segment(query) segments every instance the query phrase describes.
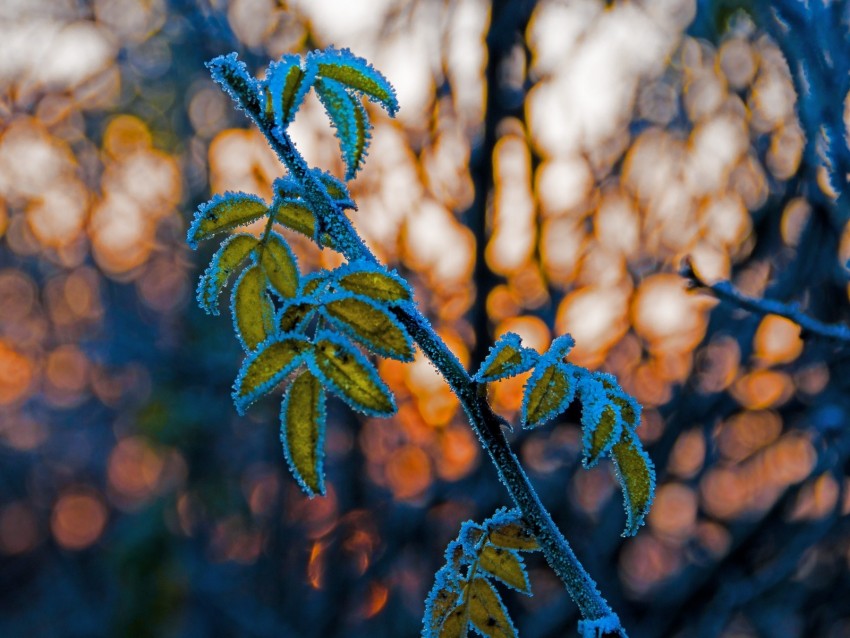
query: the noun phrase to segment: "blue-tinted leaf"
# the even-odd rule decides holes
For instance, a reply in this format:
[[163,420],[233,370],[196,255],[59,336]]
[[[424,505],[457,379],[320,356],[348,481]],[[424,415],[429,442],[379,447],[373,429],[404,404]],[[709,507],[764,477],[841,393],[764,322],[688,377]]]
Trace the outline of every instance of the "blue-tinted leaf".
[[310,371],[305,369],[297,375],[286,391],[281,409],[281,439],[286,460],[293,475],[310,498],[318,493],[324,495],[323,446],[326,412],[324,391],[320,382]]
[[257,249],[261,251],[259,262],[272,288],[284,298],[295,297],[299,286],[300,278],[295,257],[284,238],[276,233],[272,232],[267,236],[265,244]]
[[396,404],[391,392],[380,378],[376,369],[362,353],[342,336],[326,331],[318,331],[315,337],[315,355],[308,363],[315,375],[324,381],[325,385],[353,408],[371,416],[388,416],[396,412]]
[[623,536],[629,536],[634,535],[643,523],[651,505],[655,491],[655,471],[653,463],[644,450],[641,443],[635,434],[630,429],[624,429],[621,440],[611,449],[617,476],[623,490],[624,502],[627,520]]
[[289,198],[285,199],[276,197],[273,202],[269,210],[275,222],[306,236],[313,239],[315,234],[316,219],[315,215],[308,205],[302,200]]
[[564,411],[573,400],[575,393],[575,379],[572,371],[572,367],[565,364],[547,353],[539,362],[525,385],[521,411],[521,424],[527,428],[540,426]]
[[274,180],[273,187],[276,197],[282,199],[298,199],[304,197],[305,191],[302,182],[290,175],[287,175]]
[[337,50],[332,48],[321,51],[315,51],[307,56],[317,65],[318,73],[321,77],[335,80],[347,87],[365,95],[370,99],[380,104],[392,117],[398,111],[398,102],[393,88],[386,78],[376,70],[365,60],[352,54],[348,49]]
[[601,618],[591,619],[583,619],[578,622],[578,628],[581,638],[598,638],[615,633],[620,633],[620,635],[624,635],[621,631],[622,627],[619,619],[615,613]]
[[215,196],[208,202],[199,207],[187,234],[187,242],[193,249],[197,247],[198,242],[207,239],[212,236],[252,222],[266,214],[268,210],[266,203],[259,197],[251,194],[226,192]]
[[588,468],[595,466],[601,458],[607,454],[620,439],[623,431],[623,423],[618,406],[611,404],[604,404],[599,412],[587,410],[583,403],[582,419],[583,433],[583,465]]
[[302,277],[299,294],[305,297],[311,297],[323,291],[331,275],[329,271],[319,270]]
[[365,157],[370,135],[370,125],[367,114],[361,103],[344,89],[344,85],[332,79],[327,78],[316,81],[315,86],[316,91],[336,131],[346,168],[346,179],[352,179],[360,167]]
[[234,384],[233,397],[237,410],[241,414],[258,398],[270,391],[306,359],[311,351],[311,344],[304,336],[291,333],[273,337],[259,345],[244,361]]
[[575,342],[572,336],[567,333],[556,338],[551,345],[545,356],[555,359],[563,360],[569,353],[574,346]]
[[525,567],[521,558],[516,551],[495,546],[488,543],[482,548],[479,558],[479,567],[505,584],[514,589],[527,595],[531,595],[530,584]]
[[403,361],[413,361],[413,346],[411,338],[400,322],[383,307],[367,297],[346,292],[329,296],[323,299],[322,312],[327,321],[367,347],[372,352],[379,355]]
[[266,277],[259,265],[255,264],[248,268],[241,274],[234,287],[231,302],[231,309],[235,331],[243,347],[248,353],[264,341],[275,331],[274,320],[274,307],[271,300],[266,292]]
[[307,300],[303,297],[297,297],[287,301],[282,307],[279,312],[276,321],[278,328],[281,333],[288,332],[301,332],[308,324],[316,310],[315,304]]
[[267,70],[266,81],[272,105],[275,124],[281,128],[285,128],[293,119],[307,92],[314,82],[316,69],[314,65],[309,64],[302,70],[300,57],[296,55],[285,55],[280,61],[272,63]]
[[638,427],[641,421],[642,406],[631,396],[622,391],[610,393],[610,399],[620,410],[624,425],[632,430]]
[[509,332],[502,335],[492,347],[473,379],[479,382],[487,382],[518,375],[532,368],[539,361],[539,355],[535,350],[521,346],[520,336],[514,333]]
[[219,315],[217,300],[232,273],[236,271],[258,243],[258,239],[252,235],[238,234],[227,238],[213,256],[209,265],[200,279],[197,290],[197,300],[200,308],[210,315]]
[[351,292],[366,296],[389,305],[395,305],[411,301],[412,294],[406,282],[395,272],[367,262],[357,261],[344,265],[333,271],[337,284],[342,288]]
[[324,186],[332,200],[340,207],[344,209],[357,209],[356,204],[352,199],[345,183],[341,181],[331,174],[314,168],[311,171],[314,177],[320,181]]

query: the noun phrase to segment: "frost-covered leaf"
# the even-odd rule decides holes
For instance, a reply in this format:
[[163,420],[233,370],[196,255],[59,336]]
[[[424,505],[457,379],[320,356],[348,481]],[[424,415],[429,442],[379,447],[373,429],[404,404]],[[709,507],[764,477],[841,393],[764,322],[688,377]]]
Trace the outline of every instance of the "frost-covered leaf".
[[423,619],[423,628],[422,637],[427,638],[436,638],[439,633],[445,619],[456,606],[459,598],[459,592],[455,584],[456,577],[450,565],[445,565],[435,574],[435,582],[425,602],[425,613]]
[[227,238],[213,256],[209,265],[199,280],[197,291],[197,300],[200,308],[210,315],[219,315],[217,300],[229,278],[247,257],[258,243],[258,239],[252,235],[238,234]]
[[245,359],[234,384],[233,397],[238,413],[243,414],[246,408],[258,398],[271,390],[307,358],[312,348],[310,343],[303,335],[286,334],[273,337],[259,345],[259,347]]
[[301,181],[295,178],[291,175],[285,175],[274,180],[273,187],[276,198],[283,199],[296,199],[303,198],[305,193],[304,187]]
[[618,479],[622,487],[627,521],[623,536],[630,536],[635,534],[643,523],[654,497],[655,487],[655,471],[653,463],[644,450],[641,443],[635,434],[628,429],[624,429],[621,440],[612,448],[612,454]]
[[337,283],[343,289],[390,304],[395,304],[412,301],[412,294],[406,282],[394,272],[366,262],[354,262],[340,268],[335,271]]
[[615,613],[610,615],[594,619],[583,619],[578,622],[578,628],[581,638],[602,638],[603,636],[617,632],[624,635],[621,631],[622,627],[619,619]]
[[619,408],[624,425],[632,430],[639,426],[641,418],[642,407],[633,397],[621,391],[611,394],[611,401]]
[[301,287],[300,294],[306,297],[311,297],[321,290],[330,278],[330,272],[328,271],[320,270],[307,275],[301,279]]
[[539,359],[539,355],[535,350],[521,346],[521,338],[517,334],[509,332],[502,335],[492,347],[473,379],[479,382],[487,382],[518,375],[532,368]]
[[301,371],[287,388],[281,408],[281,440],[283,444],[284,454],[291,472],[308,496],[325,493],[323,470],[323,444],[326,414],[324,390],[319,380],[307,369]]
[[564,411],[573,400],[575,393],[575,381],[571,368],[567,365],[552,357],[544,356],[540,360],[534,371],[525,385],[521,411],[521,423],[525,428],[537,427]]
[[469,618],[472,623],[481,634],[489,638],[516,638],[517,634],[508,616],[507,611],[498,594],[490,582],[483,578],[474,578],[470,583],[468,592]]
[[323,184],[329,195],[337,205],[344,209],[349,208],[356,209],[356,206],[350,195],[348,188],[345,184],[330,173],[316,169],[311,169],[311,173]]
[[329,78],[325,78],[316,81],[315,86],[316,92],[336,130],[336,134],[340,142],[340,146],[346,166],[346,179],[353,179],[360,167],[365,157],[370,135],[370,125],[367,114],[362,103],[345,90],[344,85],[337,81]]
[[468,634],[469,617],[467,604],[463,603],[454,608],[445,619],[440,629],[439,638],[466,638]]
[[272,288],[284,298],[289,298],[295,296],[297,292],[300,278],[295,257],[284,238],[272,231],[268,236],[265,244],[258,249],[262,251],[259,262]]
[[393,117],[398,109],[398,102],[393,87],[385,77],[371,66],[367,61],[354,55],[347,49],[336,50],[332,48],[321,51],[316,51],[308,55],[309,59],[317,64],[318,73],[321,77],[335,80],[347,87],[363,94],[380,105]]
[[591,413],[586,411],[583,406],[582,420],[583,432],[583,464],[589,468],[595,466],[601,458],[607,454],[620,439],[623,431],[623,423],[618,406],[611,404],[603,405],[599,413]]
[[540,549],[536,539],[522,522],[519,513],[515,510],[501,512],[492,518],[488,524],[489,534],[488,539],[490,543],[499,547],[527,551]]
[[341,336],[327,331],[318,331],[315,338],[315,357],[308,362],[313,372],[323,380],[328,388],[349,404],[353,408],[372,416],[388,416],[396,412],[396,404],[391,392],[380,378],[376,369],[361,352]]
[[275,222],[306,236],[313,239],[315,233],[316,221],[315,215],[306,203],[299,199],[289,198],[282,198],[276,197],[273,202],[270,208],[270,212]]
[[274,307],[271,300],[266,292],[266,277],[259,265],[255,264],[248,268],[241,274],[234,287],[231,302],[231,310],[235,329],[240,342],[245,350],[249,352],[255,349],[257,345],[266,340],[274,331]]
[[213,197],[210,201],[200,206],[187,233],[187,242],[193,249],[197,247],[198,242],[207,239],[212,236],[252,222],[266,214],[268,210],[266,203],[259,197],[251,194],[227,192]]
[[315,310],[315,305],[301,298],[294,298],[285,303],[278,314],[277,323],[280,332],[293,332],[302,330]]
[[281,60],[271,63],[267,71],[265,83],[267,87],[276,126],[283,128],[292,121],[306,94],[315,79],[316,69],[314,65],[306,65],[306,69],[302,69],[300,56],[294,55],[285,55]]
[[367,297],[351,293],[339,293],[323,299],[322,313],[329,322],[345,332],[351,337],[365,345],[371,351],[379,355],[403,361],[411,361],[413,357],[413,346],[412,341],[405,328],[383,307]]
[[479,567],[494,576],[507,585],[525,594],[530,595],[530,585],[526,571],[521,558],[515,551],[492,545],[488,543],[482,548],[479,559]]

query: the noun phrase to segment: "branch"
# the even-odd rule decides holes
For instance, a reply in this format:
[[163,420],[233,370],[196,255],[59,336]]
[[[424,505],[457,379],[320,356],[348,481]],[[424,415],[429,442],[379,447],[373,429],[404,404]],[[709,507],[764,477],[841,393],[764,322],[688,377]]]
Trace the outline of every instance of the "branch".
[[[496,468],[498,474],[538,542],[548,563],[562,581],[584,617],[592,621],[607,619],[607,626],[624,638],[627,634],[612,610],[539,499],[517,458],[512,451],[502,429],[504,420],[493,412],[488,403],[483,386],[473,381],[456,357],[430,326],[428,321],[416,307],[393,308],[393,312],[409,332],[416,343],[438,369],[459,398],[471,425]],[[314,177],[286,131],[276,127],[272,118],[261,105],[255,81],[233,55],[216,59],[209,65],[214,77],[267,138],[268,142],[292,175],[302,182],[305,188],[305,198],[317,213],[321,230],[332,237],[334,245],[349,261],[362,260],[379,265],[377,258],[369,251],[344,214],[328,195],[324,186]]]
[[813,336],[846,344],[850,344],[850,327],[842,324],[826,324],[804,313],[796,303],[784,303],[776,300],[750,297],[742,293],[729,280],[722,280],[711,284],[705,281],[694,269],[689,261],[684,264],[680,274],[689,281],[689,287],[693,289],[700,289],[711,292],[720,300],[729,302],[739,307],[760,315],[774,314],[788,319],[801,327],[801,338],[808,336]]

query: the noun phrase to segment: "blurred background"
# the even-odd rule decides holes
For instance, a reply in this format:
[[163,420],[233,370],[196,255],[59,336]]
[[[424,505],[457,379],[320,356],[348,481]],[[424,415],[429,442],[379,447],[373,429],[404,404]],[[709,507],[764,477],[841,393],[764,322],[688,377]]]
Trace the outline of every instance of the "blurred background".
[[[366,57],[396,85],[402,110],[395,121],[376,110],[368,163],[351,188],[360,208],[351,218],[375,253],[412,282],[420,305],[464,363],[475,368],[496,336],[510,329],[542,352],[553,337],[570,331],[577,343],[572,362],[613,372],[645,407],[641,436],[659,471],[658,495],[645,529],[625,542],[621,496],[609,464],[581,470],[578,413],[569,412],[542,430],[511,436],[539,494],[633,637],[850,637],[848,343],[807,335],[783,317],[748,313],[687,287],[677,272],[686,255],[705,280],[731,279],[744,293],[792,303],[825,322],[848,322],[848,206],[840,183],[846,172],[847,19],[845,4],[711,0],[617,1],[577,0],[0,0],[0,636],[178,636],[381,637],[418,635],[425,596],[447,545],[467,517],[482,521],[508,500],[445,384],[425,360],[380,365],[400,404],[392,421],[361,419],[332,402],[327,441],[328,496],[308,501],[286,471],[278,436],[276,401],[263,401],[242,419],[234,411],[229,392],[241,355],[228,318],[207,317],[194,304],[194,285],[213,248],[191,253],[183,242],[194,209],[216,192],[241,189],[271,199],[271,183],[283,170],[261,137],[208,78],[203,61],[234,50],[260,76],[271,58],[334,44]],[[528,557],[534,596],[504,595],[521,637],[575,636],[577,610],[539,556]],[[319,104],[309,99],[292,129],[309,162],[342,175],[336,142]],[[517,417],[523,377],[493,384],[492,403],[507,418]],[[337,265],[339,256],[289,237],[306,269]]]

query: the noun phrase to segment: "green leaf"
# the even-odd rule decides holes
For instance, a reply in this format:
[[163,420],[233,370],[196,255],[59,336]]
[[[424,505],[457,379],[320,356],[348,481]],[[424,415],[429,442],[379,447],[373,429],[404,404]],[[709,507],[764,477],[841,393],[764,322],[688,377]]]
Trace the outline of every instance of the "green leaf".
[[314,237],[316,220],[315,215],[311,209],[302,201],[288,198],[276,198],[273,202],[272,206],[270,210],[275,222],[280,224],[312,239]]
[[488,543],[483,547],[479,559],[479,566],[509,586],[525,594],[530,595],[530,585],[526,571],[521,559],[514,551],[495,546]]
[[272,105],[276,125],[284,127],[293,120],[295,115],[315,77],[315,69],[309,66],[306,72],[300,67],[301,59],[296,55],[286,55],[279,61],[272,63],[267,72],[266,83]]
[[271,300],[266,292],[266,277],[259,265],[255,264],[244,271],[237,281],[234,287],[231,303],[231,310],[237,335],[244,349],[249,352],[253,350],[270,335],[274,332],[274,307]]
[[517,521],[510,521],[491,525],[488,539],[490,543],[499,547],[527,551],[539,549],[538,542],[528,529],[524,525]]
[[361,166],[365,157],[370,135],[370,125],[366,111],[360,102],[346,91],[343,85],[335,80],[328,78],[316,80],[315,86],[316,92],[328,115],[336,131],[346,168],[346,179],[352,179]]
[[537,427],[565,410],[572,400],[575,394],[575,381],[568,367],[559,361],[543,357],[534,371],[525,386],[521,412],[521,420],[524,427]]
[[264,342],[252,353],[244,361],[234,384],[233,399],[240,414],[244,413],[245,409],[258,398],[271,390],[299,365],[301,365],[311,350],[311,343],[302,335],[286,334]]
[[339,82],[345,86],[361,93],[380,104],[392,117],[398,109],[398,102],[393,88],[386,78],[376,70],[365,60],[352,54],[348,49],[337,50],[332,48],[321,51],[316,51],[308,55],[308,59],[317,64],[318,74],[325,78],[330,78]]
[[390,391],[380,378],[376,369],[357,349],[340,336],[325,330],[317,332],[315,340],[315,358],[308,362],[314,373],[325,381],[326,385],[352,407],[372,416],[389,416],[396,411],[395,401]]
[[307,370],[303,370],[287,388],[281,410],[281,440],[283,444],[284,454],[291,471],[308,496],[325,493],[323,470],[323,439],[325,427],[325,395],[320,381]]
[[219,315],[217,300],[232,273],[239,267],[258,243],[258,239],[252,235],[242,234],[237,234],[226,239],[214,255],[208,267],[200,279],[197,290],[197,300],[200,308],[210,315]]
[[643,524],[654,497],[655,487],[655,471],[653,463],[644,450],[641,443],[635,434],[628,429],[623,432],[621,440],[611,449],[617,476],[623,490],[624,502],[627,520],[625,530],[622,535],[629,536],[636,534],[639,528]]
[[619,409],[616,405],[606,404],[602,408],[598,418],[594,418],[592,422],[585,422],[584,414],[582,419],[584,428],[583,441],[583,463],[587,468],[595,466],[602,457],[608,453],[616,443],[620,440],[623,428],[623,421],[620,415]]
[[539,360],[539,354],[532,349],[523,347],[519,335],[508,332],[501,336],[497,342],[491,347],[490,351],[473,379],[479,382],[489,382],[517,375],[531,369]]
[[374,353],[403,361],[413,361],[413,348],[411,339],[404,327],[381,306],[368,298],[350,293],[343,293],[323,299],[322,312],[329,321],[342,329],[353,338],[367,346]]
[[340,273],[337,277],[338,285],[345,290],[369,297],[376,300],[394,304],[412,301],[412,295],[406,283],[397,274],[382,269],[372,264],[354,262],[345,269],[340,269]]
[[192,248],[196,248],[198,242],[207,239],[212,236],[252,222],[266,214],[268,210],[266,203],[260,198],[252,194],[227,192],[222,195],[217,195],[207,203],[199,207],[187,234],[187,242]]
[[300,278],[295,257],[285,240],[276,233],[269,233],[265,245],[260,246],[261,255],[259,261],[266,276],[273,289],[277,291],[284,298],[294,297],[297,292]]
[[490,582],[483,578],[474,578],[470,584],[468,593],[469,619],[480,633],[489,638],[516,638],[517,633],[508,617],[507,612],[498,594]]

